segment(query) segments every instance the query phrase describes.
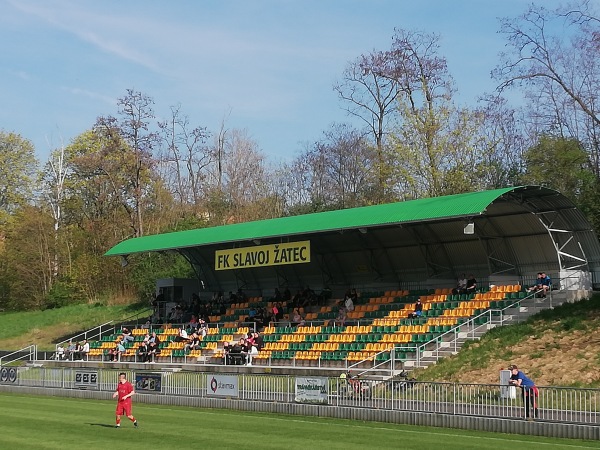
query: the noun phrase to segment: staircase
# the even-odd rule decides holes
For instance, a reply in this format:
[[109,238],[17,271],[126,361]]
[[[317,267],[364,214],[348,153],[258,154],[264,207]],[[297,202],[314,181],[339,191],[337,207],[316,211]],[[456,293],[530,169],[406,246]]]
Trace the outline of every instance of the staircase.
[[554,291],[545,298],[527,298],[520,301],[496,314],[491,313],[490,320],[484,323],[478,324],[475,318],[457,327],[452,331],[442,336],[438,341],[426,344],[420,356],[413,360],[404,362],[404,368],[423,368],[436,363],[439,359],[457,354],[466,341],[477,340],[492,328],[519,323],[542,310],[556,307],[566,302],[572,302],[587,296],[588,292],[570,291]]

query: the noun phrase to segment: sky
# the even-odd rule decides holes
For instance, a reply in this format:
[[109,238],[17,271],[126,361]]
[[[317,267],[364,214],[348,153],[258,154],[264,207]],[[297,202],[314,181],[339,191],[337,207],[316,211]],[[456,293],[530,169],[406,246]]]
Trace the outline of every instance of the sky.
[[224,120],[227,128],[245,129],[271,160],[292,160],[303,148],[303,143],[317,140],[332,123],[351,121],[332,87],[350,61],[372,50],[389,50],[395,27],[441,35],[440,54],[446,58],[462,104],[474,105],[479,95],[493,91],[497,84],[489,77],[506,42],[499,32],[499,17],[516,17],[527,9],[528,0],[203,0],[160,1],[156,0],[0,0],[0,130],[16,133],[33,142],[39,159],[45,162],[51,150],[67,144],[79,134],[91,128],[99,116],[117,115],[117,102],[129,88],[153,97],[156,117],[167,119],[171,106],[179,105],[192,124],[217,131]]

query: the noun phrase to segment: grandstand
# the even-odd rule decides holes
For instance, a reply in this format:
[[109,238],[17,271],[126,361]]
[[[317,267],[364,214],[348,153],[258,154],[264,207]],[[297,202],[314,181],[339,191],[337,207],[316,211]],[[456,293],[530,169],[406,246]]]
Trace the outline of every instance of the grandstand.
[[[502,310],[520,303],[529,295],[519,284],[500,286],[471,294],[453,295],[450,288],[411,291],[405,290],[363,293],[348,316],[347,324],[337,325],[333,322],[336,314],[332,305],[318,307],[316,312],[307,312],[305,325],[293,327],[287,322],[267,325],[262,331],[264,347],[253,359],[253,364],[260,366],[285,366],[342,369],[353,367],[360,369],[378,368],[388,371],[393,360],[399,368],[421,365],[427,360],[418,357],[445,342],[465,326],[489,328],[493,317],[501,315]],[[206,336],[200,338],[200,349],[185,351],[183,342],[175,342],[180,325],[169,324],[147,328],[132,328],[134,341],[126,345],[126,350],[119,361],[137,363],[136,348],[148,331],[155,331],[161,340],[160,353],[156,358],[156,363],[195,364],[199,362],[210,364],[224,364],[223,343],[235,341],[255,329],[250,325],[237,326],[248,319],[248,310],[253,307],[273,307],[272,302],[265,302],[258,296],[243,303],[233,304],[224,315],[212,316],[211,321],[216,324],[208,328]],[[121,337],[120,329],[91,343],[89,361],[105,361],[109,351]],[[423,315],[417,318],[408,318],[408,313],[413,310],[417,298],[423,303]]]

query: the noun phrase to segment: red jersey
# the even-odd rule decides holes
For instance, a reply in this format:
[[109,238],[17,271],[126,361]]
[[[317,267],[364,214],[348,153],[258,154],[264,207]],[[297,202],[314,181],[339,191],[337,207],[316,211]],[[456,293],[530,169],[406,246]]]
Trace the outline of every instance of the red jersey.
[[118,402],[124,404],[130,404],[132,400],[131,396],[123,400],[124,396],[129,394],[134,390],[132,385],[130,382],[126,381],[125,383],[118,383]]

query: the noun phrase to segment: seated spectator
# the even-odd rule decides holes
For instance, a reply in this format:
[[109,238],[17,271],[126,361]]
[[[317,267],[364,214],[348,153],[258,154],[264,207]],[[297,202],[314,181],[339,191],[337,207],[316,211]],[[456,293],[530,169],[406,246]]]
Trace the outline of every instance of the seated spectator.
[[133,342],[135,339],[131,332],[128,328],[124,327],[122,329],[122,339],[126,342]]
[[465,274],[464,273],[458,278],[457,283],[457,285],[455,289],[453,289],[453,294],[457,295],[458,294],[462,294],[466,292],[467,286],[467,279]]
[[148,346],[148,352],[147,359],[150,363],[155,361],[155,357],[160,353],[159,342],[158,338],[149,343]]
[[232,347],[229,342],[224,342],[223,347],[223,361],[225,365],[232,365],[233,363],[232,358],[230,353],[232,348]]
[[56,346],[56,351],[54,355],[53,354],[53,359],[60,361],[64,360],[65,358],[65,349],[62,344],[58,344],[57,348]]
[[180,328],[178,332],[178,336],[175,337],[175,342],[187,342],[189,341],[189,337],[186,330],[184,328]]
[[67,360],[71,360],[71,361],[75,359],[76,344],[71,341],[69,341],[69,343],[65,353],[65,356]]
[[334,322],[336,326],[344,326],[347,319],[347,314],[346,310],[344,306],[340,306],[339,309],[338,314]]
[[190,321],[188,325],[188,328],[193,332],[197,330],[199,326],[199,322],[196,315],[192,314]]
[[208,325],[204,319],[200,317],[198,327],[198,332],[199,336],[205,337],[207,335],[208,331]]
[[156,343],[157,347],[160,343],[160,340],[156,333],[157,332],[152,332],[151,336],[149,338],[148,342],[151,343]]
[[547,293],[551,287],[551,279],[547,274],[543,272],[539,272],[536,281],[534,285],[527,289],[527,292],[534,292],[535,294],[545,298]]
[[263,339],[261,335],[257,332],[255,332],[253,333],[254,341],[254,345],[257,349],[258,351],[262,350],[263,346]]
[[408,316],[410,318],[417,318],[422,316],[423,306],[423,305],[420,299],[417,299],[417,302],[415,303],[415,307],[413,312],[409,313]]
[[75,349],[73,352],[73,360],[81,360],[82,358],[81,352],[83,347],[81,343],[76,343],[75,345]]
[[300,326],[304,325],[304,319],[297,308],[295,308],[291,316],[291,326]]
[[137,350],[137,355],[139,362],[145,363],[149,361],[149,354],[148,356],[149,349],[148,344],[146,341],[142,341],[139,346]]
[[80,358],[83,360],[87,360],[90,350],[90,345],[88,341],[86,340],[84,340],[80,351]]
[[241,339],[230,348],[230,353],[232,363],[236,365],[245,364],[247,361],[248,351],[248,347],[244,338],[239,338]]
[[467,278],[466,293],[468,294],[475,293],[477,288],[477,282],[473,274],[470,274],[468,280]]
[[184,349],[186,353],[189,351],[197,349],[200,347],[200,341],[199,337],[197,333],[193,333],[190,338],[188,342],[185,344]]
[[121,360],[120,359],[121,355],[125,352],[125,348],[121,342],[120,341],[117,345],[110,350],[109,351],[109,360],[113,362],[117,362]]
[[351,295],[350,291],[349,290],[346,294],[344,302],[344,306],[347,312],[351,312],[354,311],[354,302]]

